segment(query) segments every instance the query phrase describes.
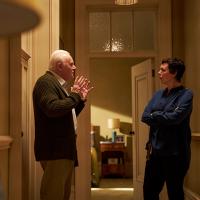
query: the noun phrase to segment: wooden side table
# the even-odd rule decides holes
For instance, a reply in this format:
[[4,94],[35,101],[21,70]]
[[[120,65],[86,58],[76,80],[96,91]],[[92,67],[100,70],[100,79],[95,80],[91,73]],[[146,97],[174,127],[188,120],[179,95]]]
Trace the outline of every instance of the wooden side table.
[[101,169],[102,175],[101,173],[102,177],[124,177],[125,173],[125,144],[121,142],[114,142],[116,143],[108,142],[100,142],[101,160],[101,165],[102,171]]

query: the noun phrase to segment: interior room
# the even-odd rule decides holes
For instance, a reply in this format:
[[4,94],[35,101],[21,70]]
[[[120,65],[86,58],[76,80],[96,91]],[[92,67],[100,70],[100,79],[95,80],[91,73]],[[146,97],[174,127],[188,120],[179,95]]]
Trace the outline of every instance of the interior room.
[[[99,187],[98,193],[100,193],[99,198],[109,188],[114,188],[120,190],[120,187],[129,189],[129,191],[133,192],[133,188],[132,143],[132,137],[131,133],[132,129],[132,112],[131,81],[131,67],[142,59],[136,59],[128,58],[130,59],[122,58],[100,58],[96,59],[91,59],[90,64],[90,70],[91,82],[95,85],[95,89],[91,96],[91,157],[92,155],[91,164],[91,171],[92,181],[91,185],[92,189],[91,193],[93,200],[95,193]],[[108,188],[102,191],[104,187]]]
[[[156,9],[151,7],[128,9],[114,9],[110,7],[100,9],[90,7],[89,14],[89,48],[91,56],[89,63],[90,79],[95,88],[91,95],[91,105],[90,109],[91,117],[91,130],[92,136],[91,158],[92,196],[94,192],[108,181],[111,188],[116,187],[116,183],[120,178],[122,183],[127,183],[123,186],[132,191],[133,198],[133,142],[132,137],[134,126],[133,128],[132,89],[132,78],[131,69],[137,64],[152,56],[152,52],[156,50],[157,46],[155,38],[156,32]],[[129,53],[132,51],[141,51],[140,55]],[[118,58],[118,53],[125,53]],[[116,56],[111,54],[116,52]],[[116,22],[121,21],[121,23]]]
[[[64,49],[69,51],[74,59],[77,68],[76,75],[82,75],[90,79],[94,88],[89,95],[84,110],[78,118],[78,129],[77,146],[79,165],[75,170],[72,183],[70,200],[106,200],[105,195],[110,199],[129,200],[143,200],[142,188],[146,155],[144,146],[148,136],[148,128],[142,124],[140,118],[145,104],[155,91],[162,88],[157,73],[161,60],[167,57],[177,57],[183,59],[186,65],[186,72],[182,83],[192,90],[194,94],[191,122],[191,149],[192,153],[190,167],[185,179],[184,186],[185,200],[200,200],[200,103],[200,39],[200,0],[139,0],[133,5],[118,5],[115,0],[12,0],[0,1],[0,87],[1,91],[0,106],[0,191],[4,193],[6,200],[40,200],[40,186],[43,173],[40,163],[35,161],[34,150],[34,136],[35,132],[32,93],[34,85],[37,79],[48,70],[50,54],[57,49]],[[167,200],[166,188],[164,188],[161,195],[160,200]],[[98,191],[97,199],[93,199],[93,191]],[[125,199],[127,190],[132,194]],[[117,195],[114,199],[110,194]]]

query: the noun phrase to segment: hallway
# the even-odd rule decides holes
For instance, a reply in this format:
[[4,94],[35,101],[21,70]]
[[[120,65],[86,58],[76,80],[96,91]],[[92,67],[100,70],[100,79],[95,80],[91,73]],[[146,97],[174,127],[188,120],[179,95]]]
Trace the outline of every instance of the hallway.
[[91,188],[91,200],[111,200],[109,199],[116,200],[132,200],[133,198],[133,194],[132,179],[101,179],[99,188]]

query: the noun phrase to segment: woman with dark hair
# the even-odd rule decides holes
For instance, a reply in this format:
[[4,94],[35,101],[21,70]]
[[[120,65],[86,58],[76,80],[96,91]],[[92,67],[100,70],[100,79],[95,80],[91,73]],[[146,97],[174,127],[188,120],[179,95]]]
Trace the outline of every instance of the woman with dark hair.
[[190,119],[192,108],[193,94],[191,90],[186,88],[182,85],[181,80],[185,70],[185,66],[182,60],[176,58],[163,59],[158,74],[162,84],[163,84],[167,87],[156,92],[144,110],[142,117],[142,122],[146,123],[150,127],[149,140],[146,147],[150,152],[146,164],[143,190],[144,196],[144,200],[159,200],[159,195],[165,183],[166,183],[169,200],[184,200],[184,195],[183,186],[184,178],[189,167],[191,150],[190,149],[191,138]]

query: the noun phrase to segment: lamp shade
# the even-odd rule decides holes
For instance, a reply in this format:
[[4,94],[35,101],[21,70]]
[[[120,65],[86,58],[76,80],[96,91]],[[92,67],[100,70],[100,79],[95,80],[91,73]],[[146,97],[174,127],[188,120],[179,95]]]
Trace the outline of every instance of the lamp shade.
[[38,25],[41,19],[41,17],[40,13],[38,9],[38,5],[37,5],[35,0],[0,0],[0,34],[1,36],[12,35],[26,31],[27,31],[33,28],[37,25]]
[[109,129],[115,129],[120,128],[120,119],[115,118],[111,118],[107,120],[107,124]]
[[115,4],[120,5],[130,5],[134,4],[138,2],[138,0],[115,0]]

